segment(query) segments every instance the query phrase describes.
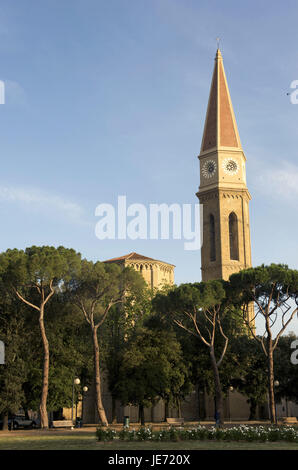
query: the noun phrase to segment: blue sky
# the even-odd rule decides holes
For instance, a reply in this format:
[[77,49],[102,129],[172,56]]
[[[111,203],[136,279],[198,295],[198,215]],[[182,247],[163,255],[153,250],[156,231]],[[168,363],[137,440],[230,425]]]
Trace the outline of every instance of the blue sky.
[[0,177],[1,251],[14,247],[21,248],[35,244],[73,247],[88,259],[103,260],[135,251],[176,265],[176,283],[200,280],[200,251],[185,251],[182,240],[98,240],[95,236],[95,207],[101,203],[116,203],[118,195],[126,195],[128,203],[198,203],[195,194],[199,185],[199,167],[198,160],[216,47],[216,37],[221,37],[221,49],[241,140],[247,159],[247,182],[252,198],[250,209],[253,265],[281,262],[298,269],[297,233],[298,227],[297,209],[298,195],[297,127],[298,105],[291,104],[289,95],[291,81],[298,80],[298,2],[288,0],[284,2],[258,1],[131,0],[17,0],[0,0],[0,78],[6,85],[6,104],[0,106],[0,126],[2,163]]

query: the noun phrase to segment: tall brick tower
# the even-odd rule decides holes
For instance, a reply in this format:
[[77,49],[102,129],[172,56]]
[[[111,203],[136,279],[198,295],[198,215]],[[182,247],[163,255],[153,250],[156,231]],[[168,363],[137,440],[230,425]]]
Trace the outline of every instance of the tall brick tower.
[[251,198],[246,185],[246,159],[241,145],[224,69],[222,55],[218,48],[216,55],[212,81],[201,148],[199,157],[200,163],[200,186],[197,195],[203,207],[203,243],[201,251],[202,281],[213,279],[228,279],[231,274],[251,266],[251,251],[249,213],[249,202]]

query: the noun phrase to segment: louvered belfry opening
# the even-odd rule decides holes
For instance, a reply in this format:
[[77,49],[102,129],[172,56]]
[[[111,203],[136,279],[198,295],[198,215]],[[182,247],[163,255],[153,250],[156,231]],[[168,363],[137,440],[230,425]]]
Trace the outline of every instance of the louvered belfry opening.
[[237,216],[233,211],[229,216],[229,230],[230,250],[230,259],[233,260],[239,260],[239,254],[238,233],[238,221]]

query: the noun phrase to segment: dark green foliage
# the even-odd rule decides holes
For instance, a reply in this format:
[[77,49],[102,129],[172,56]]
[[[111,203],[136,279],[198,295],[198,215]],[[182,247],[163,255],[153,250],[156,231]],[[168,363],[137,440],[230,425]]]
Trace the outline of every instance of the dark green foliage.
[[188,372],[184,362],[180,346],[177,341],[174,333],[160,330],[152,330],[148,328],[140,328],[127,342],[119,375],[119,380],[117,386],[117,395],[121,400],[123,404],[131,404],[145,406],[150,406],[155,403],[158,399],[163,398],[173,404],[177,405],[177,399],[181,398],[183,388],[185,394],[190,391],[190,385],[188,379]]
[[[82,261],[79,254],[62,247],[32,247],[25,250],[8,250],[0,256],[0,338],[6,345],[6,365],[0,365],[0,414],[16,413],[20,408],[38,410],[42,388],[43,346],[40,334],[37,310],[17,299],[16,290],[33,305],[39,305],[42,288],[45,296],[49,295],[52,285],[56,291],[46,306],[45,327],[49,343],[50,366],[49,370],[48,411],[71,406],[73,376],[80,377],[82,385],[89,385],[93,379],[93,349],[89,325],[99,325],[100,365],[105,369],[112,397],[127,405],[151,406],[161,398],[170,405],[178,407],[195,385],[201,393],[215,394],[214,377],[207,344],[197,338],[201,336],[210,342],[210,322],[205,315],[217,309],[221,319],[214,329],[214,354],[219,361],[227,339],[220,332],[220,326],[229,339],[228,346],[220,362],[219,374],[223,395],[227,395],[231,386],[247,396],[251,409],[251,418],[255,418],[256,406],[265,402],[267,378],[266,371],[266,359],[260,347],[247,333],[243,320],[241,306],[257,299],[259,313],[266,311],[275,319],[277,314],[284,315],[284,326],[288,324],[286,317],[295,313],[298,295],[298,273],[283,265],[261,266],[233,274],[229,283],[219,280],[206,283],[183,284],[157,293],[152,302],[152,292],[147,289],[141,276],[131,269],[122,269],[117,265]],[[278,336],[279,343],[273,339],[275,375],[280,384],[276,391],[278,398],[284,397],[297,402],[298,367],[290,363],[291,343],[296,336]],[[161,439],[225,439],[234,435],[203,430],[177,432],[173,429],[161,432]],[[125,430],[119,437],[125,439],[147,439],[149,432],[143,429],[134,435]],[[114,434],[105,434],[102,429],[97,436],[109,440]],[[279,431],[272,432],[265,439],[279,439]],[[196,324],[185,312],[196,312]],[[265,350],[267,344],[263,337],[257,337]],[[239,432],[234,431],[236,440],[241,438]],[[254,439],[253,434],[247,433],[247,439]],[[203,408],[199,413],[204,417]],[[185,330],[193,334],[186,335]]]
[[[271,422],[275,424],[276,418],[274,380],[274,355],[280,339],[282,335],[298,311],[298,271],[289,269],[288,266],[280,264],[272,264],[269,266],[262,266],[255,268],[250,268],[231,275],[230,280],[230,287],[228,291],[228,297],[233,297],[238,303],[243,305],[244,319],[249,327],[251,334],[260,345],[267,360],[269,405]],[[254,319],[260,316],[264,322],[264,332],[263,336],[257,336],[255,332],[255,328]],[[249,316],[249,304],[254,301],[254,317]]]
[[275,379],[279,382],[279,386],[275,387],[275,392],[278,400],[284,397],[287,401],[291,400],[298,403],[298,364],[292,364],[290,358],[292,351],[291,346],[292,342],[298,339],[294,332],[287,335],[280,338],[278,346],[275,351],[274,357],[275,369]]
[[287,265],[279,264],[272,264],[268,266],[262,265],[258,267],[243,270],[230,276],[230,287],[228,295],[232,298],[235,303],[238,300],[241,304],[258,300],[258,310],[260,313],[264,310],[269,307],[269,311],[275,312],[277,308],[283,308],[289,299],[293,299],[297,304],[298,298],[298,270],[289,269]]
[[112,306],[124,302],[124,294],[128,298],[133,298],[144,289],[145,282],[138,272],[130,268],[123,268],[113,263],[103,263],[99,262],[93,263],[90,261],[82,260],[80,272],[79,272],[71,278],[67,285],[73,303],[83,312],[88,323],[93,322],[94,325],[101,325],[104,321],[108,313]]
[[19,316],[19,312],[13,309],[15,306],[13,302],[4,304],[1,301],[0,310],[0,339],[5,343],[5,365],[0,365],[0,414],[8,414],[17,412],[24,402],[23,383],[26,379],[27,370],[25,361],[26,355],[25,349],[28,338],[24,330],[24,323],[23,318]]
[[[72,401],[72,383],[74,377],[80,377],[82,385],[89,385],[92,381],[92,345],[90,341],[89,330],[79,312],[68,302],[68,298],[65,295],[61,294],[52,300],[48,307],[46,322],[46,328],[49,342],[51,346],[50,351],[50,361],[48,407],[48,411],[53,411],[63,407],[71,407]],[[27,409],[38,409],[42,383],[42,368],[43,360],[41,340],[39,336],[39,330],[33,318],[27,320],[27,326],[31,331],[31,340],[28,346],[28,353],[30,353],[30,359],[28,362],[28,379],[24,385]]]
[[[0,256],[0,263],[2,294],[2,314],[6,316],[9,312],[8,298],[13,303],[15,321],[12,329],[14,337],[13,345],[19,349],[16,357],[23,366],[18,380],[14,380],[15,384],[21,389],[21,393],[14,393],[16,404],[14,408],[32,409],[37,410],[42,390],[42,373],[44,354],[39,327],[39,315],[38,310],[42,302],[46,302],[47,296],[54,290],[56,294],[46,306],[47,314],[44,321],[50,347],[49,392],[48,401],[49,411],[70,404],[73,373],[82,368],[83,358],[82,344],[87,344],[79,341],[78,332],[83,332],[81,319],[75,319],[70,310],[65,297],[62,293],[64,289],[64,283],[76,272],[80,265],[80,255],[71,249],[48,247],[32,247],[25,250],[8,250]],[[5,323],[0,322],[0,334],[5,330]],[[10,356],[8,344],[8,361]],[[20,295],[18,300],[16,293]],[[10,367],[11,373],[14,367]],[[20,395],[22,399],[16,399]]]
[[260,413],[260,406],[265,405],[267,398],[267,383],[268,381],[266,369],[266,360],[259,346],[252,337],[245,335],[241,335],[232,338],[230,342],[230,349],[226,359],[229,365],[229,384],[246,396],[250,405],[250,415],[249,419],[253,420],[257,418],[258,405]]

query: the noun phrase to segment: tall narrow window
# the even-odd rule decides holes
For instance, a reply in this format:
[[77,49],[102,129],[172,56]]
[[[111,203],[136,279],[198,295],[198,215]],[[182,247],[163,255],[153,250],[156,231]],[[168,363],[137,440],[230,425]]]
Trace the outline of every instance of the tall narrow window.
[[210,230],[210,261],[215,261],[216,259],[216,253],[215,234],[215,220],[213,215],[211,213],[210,216],[209,224]]
[[238,235],[238,220],[236,215],[233,211],[229,216],[229,231],[230,251],[230,259],[233,260],[239,260],[239,256]]

